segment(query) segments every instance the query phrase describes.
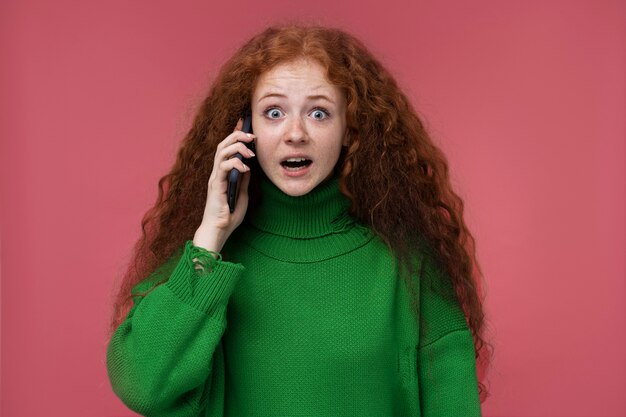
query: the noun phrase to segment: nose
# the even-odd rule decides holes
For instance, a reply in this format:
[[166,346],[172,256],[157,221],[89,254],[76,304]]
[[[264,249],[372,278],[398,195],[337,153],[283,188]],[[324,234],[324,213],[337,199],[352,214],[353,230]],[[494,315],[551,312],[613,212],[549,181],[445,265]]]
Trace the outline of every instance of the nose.
[[304,142],[308,140],[308,136],[306,131],[306,127],[304,121],[299,117],[294,117],[290,123],[286,135],[286,142],[293,143],[297,143]]

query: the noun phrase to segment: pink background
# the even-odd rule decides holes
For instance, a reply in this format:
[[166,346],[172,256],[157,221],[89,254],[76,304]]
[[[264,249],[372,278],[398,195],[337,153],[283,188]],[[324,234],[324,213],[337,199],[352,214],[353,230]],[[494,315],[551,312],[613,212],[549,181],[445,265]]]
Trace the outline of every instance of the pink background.
[[626,416],[626,227],[625,222],[626,172],[626,2],[605,0],[377,2],[371,5],[353,1],[194,2],[114,1],[3,1],[0,7],[1,268],[1,416],[133,416],[110,389],[105,366],[106,332],[114,284],[124,270],[143,215],[156,198],[158,179],[168,170],[195,108],[215,71],[243,41],[269,23],[295,17],[343,27],[360,37],[392,72],[413,101],[435,139],[448,155],[453,183],[466,204],[466,220],[477,238],[479,257],[486,275],[489,334],[497,352],[489,376],[491,396],[483,406],[484,416]]

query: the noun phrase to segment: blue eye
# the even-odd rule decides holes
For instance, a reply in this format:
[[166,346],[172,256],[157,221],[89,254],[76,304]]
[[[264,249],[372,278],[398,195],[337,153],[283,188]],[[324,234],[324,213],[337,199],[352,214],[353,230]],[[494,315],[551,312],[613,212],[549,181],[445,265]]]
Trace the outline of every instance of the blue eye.
[[[273,111],[269,114],[272,114],[272,112],[275,116],[275,112],[279,112],[281,111],[276,108],[273,107],[269,108],[265,110],[265,111],[266,116],[269,110]],[[271,116],[268,118],[273,119],[276,117],[271,117]]]
[[320,113],[318,112],[324,113],[326,117],[325,117],[321,119],[314,116],[315,119],[320,120],[324,120],[324,119],[329,117],[329,114],[327,110],[323,108],[319,107],[318,107],[314,109],[314,113]]
[[[317,120],[324,120],[330,117],[330,113],[326,109],[322,107],[317,107],[313,110],[312,114],[314,114],[313,118]],[[275,107],[269,107],[264,111],[264,115],[270,119],[278,119],[282,111]],[[316,114],[321,114],[321,116],[317,116]]]

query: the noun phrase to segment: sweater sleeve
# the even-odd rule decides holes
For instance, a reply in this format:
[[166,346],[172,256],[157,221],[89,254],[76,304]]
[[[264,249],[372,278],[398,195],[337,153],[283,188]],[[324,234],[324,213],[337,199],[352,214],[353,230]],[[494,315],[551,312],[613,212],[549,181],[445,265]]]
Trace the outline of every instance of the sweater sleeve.
[[[224,377],[212,378],[219,369],[215,369],[216,356],[221,357],[221,339],[226,327],[226,309],[229,298],[244,269],[242,265],[213,259],[204,249],[195,247],[190,239],[185,245],[181,256],[179,251],[145,280],[132,289],[133,306],[125,319],[113,334],[107,348],[107,370],[113,390],[127,407],[145,416],[195,417],[207,406],[214,407],[212,396],[220,387],[219,380]],[[164,271],[171,271],[167,282],[157,286],[155,277]],[[155,288],[144,295],[136,295],[151,288]],[[202,260],[211,259],[209,268]],[[198,269],[198,264],[206,268]]]
[[421,415],[426,417],[443,416],[481,417],[481,413],[476,368],[475,353],[472,334],[468,326],[462,309],[456,298],[452,284],[429,254],[424,257],[420,295],[420,309],[423,320],[420,332],[420,341],[418,347],[418,375],[420,393]]

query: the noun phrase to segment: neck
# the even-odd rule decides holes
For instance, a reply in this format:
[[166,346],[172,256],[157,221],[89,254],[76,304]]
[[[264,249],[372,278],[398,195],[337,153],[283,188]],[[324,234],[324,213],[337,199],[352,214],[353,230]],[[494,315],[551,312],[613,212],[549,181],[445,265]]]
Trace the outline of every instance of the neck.
[[339,191],[339,177],[335,175],[322,183],[305,195],[295,197],[286,194],[281,190],[266,177],[262,176],[260,182],[261,199],[258,206],[251,215],[249,220],[252,225],[261,230],[277,235],[300,238],[311,238],[324,236],[345,229],[346,225],[347,211],[350,206],[350,200]]

